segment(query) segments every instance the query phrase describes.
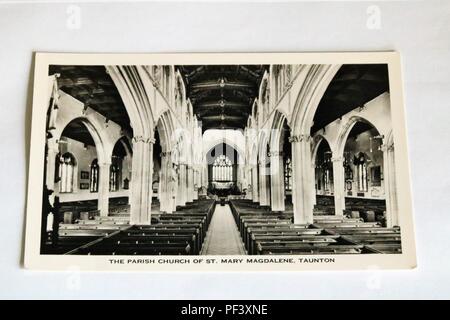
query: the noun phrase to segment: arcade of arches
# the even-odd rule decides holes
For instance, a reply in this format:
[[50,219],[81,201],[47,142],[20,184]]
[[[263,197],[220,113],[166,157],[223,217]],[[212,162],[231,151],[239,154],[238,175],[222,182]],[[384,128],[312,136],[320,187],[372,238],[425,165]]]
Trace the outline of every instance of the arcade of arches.
[[[47,190],[53,191],[49,197],[49,206],[58,206],[58,216],[46,225],[71,224],[114,216],[126,218],[129,225],[153,225],[165,214],[177,214],[209,199],[236,199],[254,207],[281,215],[290,214],[294,225],[314,224],[316,216],[356,217],[365,222],[376,222],[387,229],[400,225],[397,203],[394,157],[395,152],[391,120],[387,65],[202,65],[195,66],[51,66],[49,71],[45,184]],[[225,208],[217,206],[215,210],[229,210],[228,204]],[[213,224],[220,229],[220,221]],[[373,208],[368,211],[357,208]]]

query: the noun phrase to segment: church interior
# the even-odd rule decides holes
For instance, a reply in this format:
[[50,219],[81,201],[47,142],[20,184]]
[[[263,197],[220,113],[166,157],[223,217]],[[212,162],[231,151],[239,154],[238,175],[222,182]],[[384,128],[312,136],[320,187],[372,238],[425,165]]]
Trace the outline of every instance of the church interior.
[[402,252],[395,168],[395,153],[389,87],[388,67],[384,64],[299,65],[171,65],[131,66],[51,65],[48,74],[48,105],[44,107],[47,113],[41,232],[41,254],[96,255],[274,255],[349,254],[393,254]]

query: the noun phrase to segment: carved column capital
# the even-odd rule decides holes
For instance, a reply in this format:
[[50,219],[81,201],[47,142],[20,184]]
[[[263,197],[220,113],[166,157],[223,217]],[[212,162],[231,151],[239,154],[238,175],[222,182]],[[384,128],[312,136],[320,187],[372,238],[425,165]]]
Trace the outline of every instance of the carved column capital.
[[382,144],[380,147],[381,151],[385,152],[388,151],[393,151],[394,149],[394,143],[390,143],[392,144]]
[[132,139],[133,143],[138,143],[140,142],[145,143],[149,143],[153,144],[157,141],[153,138],[141,136],[134,136]]
[[333,162],[344,162],[345,158],[341,156],[339,157],[332,157],[331,160]]
[[301,135],[293,135],[290,137],[289,138],[289,142],[291,143],[295,143],[304,141],[309,142],[311,140],[311,136],[309,135],[303,134],[299,134]]
[[59,152],[59,145],[57,140],[53,139],[50,139],[47,141],[48,151],[53,151],[57,153]]
[[271,151],[273,152],[269,152],[268,155],[270,157],[281,157],[283,156],[283,152],[279,151]]

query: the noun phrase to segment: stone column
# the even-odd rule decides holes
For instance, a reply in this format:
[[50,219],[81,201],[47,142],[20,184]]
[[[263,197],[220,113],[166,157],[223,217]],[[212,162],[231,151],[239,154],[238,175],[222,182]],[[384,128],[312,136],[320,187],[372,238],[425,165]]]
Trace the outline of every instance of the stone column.
[[194,188],[193,191],[193,200],[198,200],[198,189],[200,186],[200,174],[198,168],[194,168],[193,171]]
[[186,201],[189,202],[193,202],[194,196],[194,181],[193,170],[192,166],[187,166],[187,179],[186,183],[187,187],[187,197]]
[[259,202],[261,206],[270,206],[270,190],[268,190],[267,176],[271,173],[267,171],[270,171],[266,168],[266,164],[265,161],[260,161],[259,166],[259,188],[260,192],[259,193]]
[[[152,188],[153,156],[153,146],[154,140],[149,138],[139,136],[133,138],[132,176],[131,183],[131,210],[130,223],[135,224],[148,225],[151,221],[151,210]],[[100,176],[103,174],[100,170]]]
[[177,200],[178,186],[177,172],[174,168],[174,165],[171,161],[168,170],[168,196],[169,202],[168,209],[167,213],[172,213],[176,211]]
[[46,179],[46,184],[48,189],[51,190],[56,191],[55,188],[55,178],[56,162],[56,158],[59,152],[59,148],[58,144],[54,139],[50,139],[47,143],[48,148],[47,153],[47,158]]
[[292,162],[293,200],[292,198],[294,213],[294,224],[308,224],[313,223],[313,205],[311,199],[311,195],[314,191],[311,187],[311,181],[312,177],[311,168],[311,158],[310,135],[299,135],[297,136],[291,136],[289,140],[292,144]]
[[178,179],[178,186],[177,197],[177,201],[176,205],[179,206],[184,206],[186,205],[187,197],[187,175],[186,164],[182,163],[179,164]]
[[209,174],[208,170],[209,167],[207,163],[205,161],[202,168],[202,187],[206,189],[205,190],[208,188],[209,184]]
[[317,202],[316,187],[316,176],[315,167],[315,163],[311,161],[311,177],[312,175],[311,183],[311,187],[313,191],[311,195],[311,199],[313,207],[313,209]]
[[[157,196],[156,194],[158,201],[159,199],[160,207],[160,212],[162,207],[161,203],[162,193],[163,193],[162,189],[163,185],[162,178],[162,167],[161,167],[158,173],[158,185]],[[162,166],[162,162],[161,160],[161,164]]]
[[259,191],[257,165],[253,165],[251,170],[252,182],[252,198],[253,202],[258,202],[259,200]]
[[275,152],[271,152],[270,157],[271,193],[271,210],[281,212],[285,210],[285,202],[284,200],[285,196],[284,177],[283,154],[282,152],[277,151]]
[[333,187],[334,197],[335,211],[335,215],[343,215],[343,211],[345,208],[345,172],[343,164],[344,164],[344,157],[332,157],[333,167]]
[[252,170],[250,165],[246,165],[245,168],[245,180],[244,178],[245,184],[244,186],[247,190],[245,199],[252,200],[252,196],[253,194],[252,189],[253,191],[252,180]]
[[400,226],[398,207],[397,188],[396,184],[395,163],[395,158],[394,147],[393,143],[389,145],[382,145],[383,157],[383,175],[385,192],[386,204],[386,221],[387,227]]
[[109,213],[109,191],[110,173],[110,169],[111,163],[105,162],[99,164],[99,177],[98,200],[98,210],[100,211],[100,215],[106,217]]
[[169,173],[168,171],[170,164],[170,152],[161,152],[161,162],[160,181],[159,185],[160,195],[160,212],[166,212],[170,211],[170,194],[168,186],[169,184],[168,178]]

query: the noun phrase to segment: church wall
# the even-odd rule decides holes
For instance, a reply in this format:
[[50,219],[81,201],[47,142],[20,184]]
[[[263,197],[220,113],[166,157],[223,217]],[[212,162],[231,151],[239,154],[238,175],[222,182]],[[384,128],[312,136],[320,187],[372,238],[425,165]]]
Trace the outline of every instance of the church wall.
[[[84,146],[84,144],[78,141],[68,138],[63,139],[68,142],[61,145],[60,150],[62,153],[69,152],[75,157],[76,163],[76,173],[74,176],[73,193],[59,193],[59,187],[58,183],[55,192],[60,198],[60,202],[79,201],[97,199],[99,194],[96,192],[90,192],[90,168],[93,160],[98,159],[96,149],[94,146]],[[122,178],[122,182],[120,185],[121,190],[114,192],[110,192],[110,197],[115,197],[128,196],[128,191],[123,189],[123,180],[127,175],[129,178],[129,170],[123,170]],[[86,179],[81,179],[81,172],[89,172],[89,177]],[[81,189],[81,184],[84,184],[86,189]],[[100,175],[105,174],[100,171]],[[127,160],[123,162],[129,162]]]
[[[314,134],[313,141],[316,136],[321,135],[325,137],[329,143],[333,153],[334,158],[342,157],[347,140],[347,135],[352,126],[355,120],[360,119],[366,120],[376,128],[380,134],[386,138],[392,127],[390,112],[390,94],[386,92],[368,102],[361,108],[356,108],[348,113],[343,115],[341,119],[337,119]],[[383,179],[380,186],[372,186],[371,177],[371,168],[378,165],[381,167],[382,176],[383,178],[383,152],[374,150],[370,151],[371,142],[370,144],[368,133],[361,133],[356,141],[351,138],[346,149],[352,155],[351,159],[353,159],[353,155],[358,152],[363,152],[367,154],[372,162],[368,165],[369,189],[365,194],[363,198],[372,198],[385,199],[384,184]],[[357,197],[357,185],[356,172],[352,163],[349,165],[354,169],[353,174],[353,180],[351,194],[347,188],[346,193],[346,197]],[[376,148],[381,144],[377,141],[372,143],[373,148]]]
[[[367,155],[371,161],[367,166],[368,178],[368,191],[364,197],[367,198],[385,198],[384,186],[383,182],[375,184],[372,180],[371,173],[371,169],[374,167],[380,166],[382,172],[384,172],[383,163],[383,153],[375,148],[379,147],[379,143],[373,142],[371,143],[375,145],[372,149],[370,146],[370,139],[373,135],[369,132],[363,132],[355,138],[349,138],[344,152],[349,152],[353,160],[353,156],[361,152]],[[358,192],[357,179],[353,178],[352,191],[347,190],[346,196],[358,196]],[[356,166],[350,160],[350,166],[353,170],[353,177],[357,176]]]
[[[114,146],[116,142],[123,134],[120,126],[112,121],[106,122],[106,117],[105,117],[89,107],[84,112],[84,104],[78,100],[67,94],[62,91],[59,91],[58,107],[59,109],[57,115],[55,134],[56,137],[60,137],[65,127],[73,120],[79,118],[86,119],[98,130],[96,130],[101,136],[102,142],[102,146],[105,151],[104,157],[111,155]],[[99,155],[100,162],[101,161],[102,155]]]
[[[89,107],[84,110],[84,104],[78,100],[62,91],[59,91],[58,110],[54,132],[55,138],[60,138],[62,133],[67,125],[73,120],[79,118],[89,122],[96,130],[100,134],[101,146],[89,146],[85,149],[84,144],[73,139],[65,138],[69,143],[61,143],[59,148],[61,153],[68,152],[73,154],[76,159],[77,165],[76,167],[77,173],[74,179],[74,187],[72,193],[64,193],[60,194],[60,202],[78,201],[98,199],[98,193],[91,193],[89,186],[89,179],[81,179],[81,171],[85,171],[90,173],[90,166],[93,160],[97,158],[99,162],[104,161],[110,162],[113,148],[115,144],[123,134],[121,127],[112,121],[105,122],[105,117]],[[110,198],[128,196],[129,191],[123,189],[123,180],[126,178],[131,179],[131,158],[128,156],[124,158],[122,166],[122,176],[120,186],[120,190],[108,193]],[[81,189],[80,183],[86,184],[87,189]],[[60,186],[56,183],[55,189],[57,195]],[[105,151],[101,155],[101,150]]]
[[130,189],[131,178],[132,174],[132,156],[130,155],[128,155],[124,157],[122,163],[122,176],[120,185],[120,189],[126,190],[124,188],[124,180],[127,179],[128,179],[129,182],[128,189]]
[[362,109],[359,107],[342,116],[341,119],[337,119],[320,130],[315,135],[320,134],[324,136],[330,144],[330,146],[333,152],[338,152],[343,150],[337,150],[340,145],[340,141],[339,140],[347,128],[346,127],[352,120],[360,118],[369,122],[383,135],[386,137],[392,128],[390,113],[390,98],[389,93],[386,92],[373,99],[365,104]]

